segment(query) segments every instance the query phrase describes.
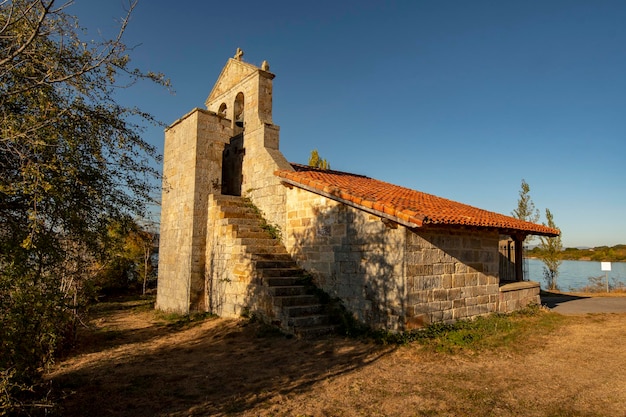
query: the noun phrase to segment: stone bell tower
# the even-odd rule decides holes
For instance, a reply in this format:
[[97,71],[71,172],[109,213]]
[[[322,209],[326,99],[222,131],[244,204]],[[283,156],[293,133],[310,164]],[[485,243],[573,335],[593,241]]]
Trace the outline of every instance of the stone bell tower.
[[235,57],[228,60],[205,103],[207,110],[196,108],[169,126],[165,132],[163,179],[157,308],[184,314],[194,310],[202,310],[205,296],[205,266],[208,253],[207,234],[211,226],[208,217],[210,195],[246,196],[251,199],[272,224],[283,225],[285,220],[284,205],[284,190],[273,171],[280,169],[293,169],[279,150],[279,127],[272,123],[272,83],[275,75],[269,72],[269,64],[265,60],[260,68],[243,61],[243,51],[238,48]]

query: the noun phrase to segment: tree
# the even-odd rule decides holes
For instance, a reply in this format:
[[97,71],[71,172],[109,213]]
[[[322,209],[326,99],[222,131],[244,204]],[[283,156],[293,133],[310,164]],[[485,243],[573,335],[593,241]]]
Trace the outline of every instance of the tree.
[[310,152],[311,153],[308,164],[310,166],[318,168],[325,170],[329,170],[330,169],[330,165],[326,159],[322,159],[319,154],[316,148]]
[[[523,178],[522,180],[517,207],[511,214],[515,218],[533,223],[537,223],[540,218],[540,212],[535,206],[530,196],[530,187]],[[525,239],[525,243],[530,243],[534,238],[530,236]]]
[[111,222],[107,228],[106,241],[102,244],[101,257],[94,261],[96,273],[93,281],[94,287],[93,292],[100,294],[108,294],[143,288],[141,293],[145,295],[148,281],[153,278],[156,268],[154,256],[157,249],[155,244],[158,236],[152,224],[146,223],[141,224],[127,216]]
[[518,219],[534,223],[538,222],[540,218],[540,214],[538,208],[537,210],[530,196],[530,187],[523,178],[522,179],[517,208],[512,212],[512,216]]
[[[548,289],[553,290],[557,290],[558,288],[557,281],[559,273],[559,268],[562,262],[561,257],[561,253],[563,249],[561,238],[561,234],[555,237],[547,237],[541,236],[539,248],[541,249],[539,257],[545,265],[543,271]],[[548,208],[546,211],[547,227],[558,229],[554,222],[553,215]]]
[[115,90],[145,80],[168,86],[164,76],[131,67],[127,48],[121,39],[137,1],[130,2],[116,38],[85,42],[81,38],[83,31],[76,18],[66,13],[69,2],[58,5],[55,0],[0,0],[0,341],[0,404],[8,411],[37,379],[71,332],[87,280],[95,275],[93,262],[106,239],[107,225],[114,219],[127,215],[142,216],[159,174],[150,163],[160,158],[155,148],[141,138],[142,125],[156,122],[150,115],[136,108],[121,106],[114,98]]

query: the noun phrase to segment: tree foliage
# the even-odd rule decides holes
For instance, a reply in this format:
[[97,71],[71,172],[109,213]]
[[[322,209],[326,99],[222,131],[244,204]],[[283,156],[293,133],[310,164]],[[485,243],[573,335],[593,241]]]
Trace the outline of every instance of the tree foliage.
[[121,106],[115,99],[115,90],[145,80],[167,85],[163,75],[133,69],[122,37],[136,2],[129,3],[117,37],[87,43],[80,38],[84,32],[76,18],[66,13],[69,3],[59,4],[53,0],[0,0],[0,341],[0,383],[4,409],[14,406],[22,388],[34,383],[73,328],[73,321],[87,282],[97,274],[92,261],[100,256],[110,221],[128,215],[142,216],[159,172],[150,164],[159,158],[157,150],[142,139],[142,124],[155,122],[151,116],[136,108]]
[[[603,262],[601,261],[616,262],[626,262],[626,245],[622,244],[610,247],[606,246],[602,246],[591,248],[573,248],[569,247],[564,249],[559,256],[561,260],[571,260],[594,261]],[[541,248],[538,246],[529,251],[529,255],[539,258],[543,252]]]
[[[541,250],[541,254],[539,257],[545,265],[543,270],[544,275],[548,289],[553,290],[559,289],[557,283],[559,272],[559,268],[562,262],[561,257],[561,253],[563,249],[561,238],[561,235],[554,237],[541,236],[539,247]],[[548,222],[543,224],[553,228],[558,229],[555,224],[553,215],[548,208],[545,212],[547,221]]]
[[512,216],[518,219],[534,223],[538,222],[540,218],[540,212],[535,206],[530,196],[530,187],[526,181],[522,179],[517,208],[512,212]]
[[154,256],[157,251],[157,234],[155,230],[150,230],[150,225],[141,225],[128,216],[109,222],[104,240],[100,258],[94,261],[94,265],[97,272],[92,282],[94,292],[98,294],[113,294],[131,289],[141,288],[142,294],[145,294],[148,283],[156,280],[156,260]]
[[325,170],[329,170],[330,168],[330,163],[325,159],[321,158],[317,150],[318,149],[315,149],[311,151],[311,152],[308,164],[310,166],[318,168]]
[[[517,204],[517,208],[510,214],[515,218],[533,223],[537,223],[540,218],[540,212],[535,206],[530,196],[530,187],[526,181],[522,178],[521,187],[519,193],[519,198]],[[525,239],[526,244],[532,241],[534,237],[530,236]]]

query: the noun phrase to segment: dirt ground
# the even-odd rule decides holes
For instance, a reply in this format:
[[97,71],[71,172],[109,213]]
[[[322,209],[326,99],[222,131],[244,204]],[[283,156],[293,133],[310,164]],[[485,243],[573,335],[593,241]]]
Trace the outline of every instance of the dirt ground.
[[525,341],[519,351],[504,348],[486,352],[453,354],[435,353],[417,344],[390,347],[362,341],[337,337],[312,341],[288,339],[258,324],[242,320],[210,318],[182,325],[172,325],[154,312],[147,301],[129,301],[101,305],[81,337],[81,344],[74,354],[57,365],[48,376],[55,391],[63,393],[61,415],[70,417],[89,416],[485,416],[626,416],[626,314],[599,314],[568,317],[554,334]]

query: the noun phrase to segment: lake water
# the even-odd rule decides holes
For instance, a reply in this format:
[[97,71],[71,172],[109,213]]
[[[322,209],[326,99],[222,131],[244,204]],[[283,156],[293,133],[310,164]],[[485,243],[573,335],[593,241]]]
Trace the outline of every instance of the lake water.
[[[601,270],[601,266],[600,262],[590,261],[563,261],[559,269],[559,276],[556,282],[560,290],[568,290],[580,288],[589,284],[588,277],[605,277],[606,272]],[[539,282],[544,290],[546,285],[543,275],[543,270],[544,264],[538,259],[526,259],[528,272],[527,279]],[[626,262],[611,262],[611,271],[608,271],[609,282],[612,283],[613,278],[626,284]]]

